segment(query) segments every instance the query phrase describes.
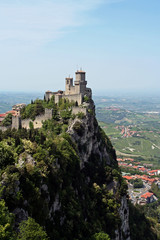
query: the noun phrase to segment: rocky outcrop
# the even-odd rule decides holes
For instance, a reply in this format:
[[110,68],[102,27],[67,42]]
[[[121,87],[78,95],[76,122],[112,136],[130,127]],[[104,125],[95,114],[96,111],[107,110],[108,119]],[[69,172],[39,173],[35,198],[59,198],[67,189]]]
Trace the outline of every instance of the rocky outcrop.
[[90,102],[90,104],[85,104],[86,109],[87,107],[87,112],[85,116],[80,119],[77,117],[72,121],[68,129],[68,132],[71,136],[73,141],[77,143],[79,153],[81,168],[85,167],[84,166],[84,163],[87,162],[92,155],[96,155],[99,159],[101,162],[103,158],[109,166],[111,162],[109,155],[105,146],[102,149],[102,143],[103,139],[101,139],[100,134],[100,130],[97,121],[95,117],[95,107],[93,102]]
[[126,196],[123,196],[121,199],[121,205],[119,211],[120,216],[122,224],[121,223],[121,228],[114,233],[116,233],[116,237],[115,240],[130,240],[130,236],[129,221],[129,209],[127,200]]
[[[65,133],[54,135],[50,129],[44,143],[45,147],[41,144],[38,144],[30,139],[21,139],[21,147],[24,151],[17,155],[17,159],[15,165],[10,167],[1,177],[1,186],[4,188],[2,197],[6,198],[6,202],[10,207],[10,211],[14,213],[16,222],[16,228],[20,222],[31,216],[38,222],[45,227],[50,239],[72,239],[75,232],[74,239],[83,239],[87,232],[89,238],[94,232],[91,226],[95,226],[95,232],[105,231],[115,240],[130,240],[129,221],[129,212],[127,198],[124,191],[121,190],[122,182],[122,178],[118,166],[115,152],[110,141],[98,125],[95,115],[95,106],[91,99],[89,103],[85,103],[74,111],[72,117],[69,121],[67,132],[68,134]],[[57,125],[61,125],[63,120],[59,119]],[[50,141],[46,142],[49,134]],[[61,236],[61,229],[64,230]],[[74,229],[76,224],[77,231]]]
[[[99,160],[101,162],[105,160],[105,164],[111,166],[117,163],[116,159],[116,155],[112,146],[108,146],[103,143],[104,140],[96,119],[95,114],[95,107],[92,101],[84,106],[87,108],[85,117],[81,119],[77,117],[71,122],[67,132],[71,135],[73,141],[77,144],[80,160],[81,169],[85,168],[85,163],[89,161],[92,156],[96,156]],[[129,219],[129,209],[126,196],[122,196],[120,202],[119,214],[122,223],[120,228],[115,231],[115,236],[116,234],[115,240],[130,240]],[[107,187],[109,191],[111,191],[115,194],[119,186],[116,181],[111,181]]]

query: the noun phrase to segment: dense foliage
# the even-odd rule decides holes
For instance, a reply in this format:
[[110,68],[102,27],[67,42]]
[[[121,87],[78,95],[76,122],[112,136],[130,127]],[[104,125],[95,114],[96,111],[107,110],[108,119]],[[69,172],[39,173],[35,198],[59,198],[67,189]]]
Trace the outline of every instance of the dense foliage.
[[135,179],[133,182],[133,187],[136,188],[143,188],[143,183],[142,179]]
[[130,202],[130,225],[131,239],[134,240],[140,239],[143,240],[155,240],[160,239],[160,225],[157,221],[156,218],[150,217],[152,216],[147,216],[147,210],[148,208],[152,209],[152,206],[150,204],[143,206],[139,205],[133,206]]
[[2,125],[8,127],[6,126],[10,126],[12,122],[12,114],[10,113],[8,114],[7,115],[2,122]]
[[26,240],[30,239],[39,240],[48,240],[47,234],[46,233],[43,229],[39,224],[35,222],[35,220],[29,217],[28,220],[22,221],[19,226],[18,240]]
[[[118,210],[120,206],[120,196],[126,194],[126,185],[122,178],[116,163],[112,168],[106,165],[105,161],[100,161],[93,153],[83,169],[80,168],[79,150],[77,145],[66,132],[70,120],[77,118],[78,120],[73,129],[82,137],[85,132],[85,127],[79,123],[86,117],[81,112],[73,116],[71,108],[74,104],[62,99],[57,106],[54,102],[54,97],[49,101],[41,100],[37,100],[26,106],[21,113],[24,119],[30,117],[34,119],[36,115],[44,112],[44,108],[53,108],[53,118],[44,122],[42,129],[34,129],[32,125],[29,130],[24,129],[14,130],[8,130],[0,133],[0,197],[2,200],[3,211],[7,217],[0,223],[3,239],[34,239],[61,239],[65,240],[72,239],[79,240],[84,239],[88,240],[93,239],[109,239],[109,236],[113,238],[115,230],[120,227],[121,222]],[[102,139],[102,148],[106,145],[107,150],[111,158],[115,158],[115,153],[109,140],[99,128],[99,134],[98,139]],[[114,190],[108,190],[107,185],[115,180],[120,187]],[[23,209],[23,213],[15,213],[15,208],[17,212]],[[94,126],[98,128],[97,121],[95,121]],[[19,233],[15,230],[19,227]],[[23,219],[19,219],[22,214]],[[18,222],[22,222],[19,226]]]
[[26,105],[25,107],[21,109],[21,118],[23,119],[30,118],[33,120],[34,120],[36,116],[43,114],[44,114],[45,108],[49,109],[53,109],[54,116],[55,120],[58,116],[58,112],[60,112],[60,116],[65,120],[69,118],[71,116],[70,113],[70,107],[76,105],[76,103],[74,102],[69,102],[69,101],[65,99],[61,99],[58,105],[56,103],[55,105],[54,96],[52,96],[51,100],[47,101],[45,99],[43,100],[38,99],[34,101],[31,101],[31,104]]
[[[85,116],[82,114],[72,115],[71,107],[74,103],[63,100],[56,106],[53,98],[49,102],[37,100],[26,107],[22,112],[26,118],[33,113],[32,117],[35,118],[36,114],[42,113],[45,107],[53,109],[53,118],[44,122],[42,129],[34,129],[32,125],[29,130],[24,129],[14,130],[8,130],[0,133],[0,215],[4,217],[0,217],[0,239],[5,240],[9,239],[12,240],[41,239],[45,240],[49,239],[76,240],[107,240],[115,238],[115,230],[121,227],[121,220],[119,215],[119,211],[121,200],[121,196],[126,195],[127,187],[126,183],[122,177],[115,158],[116,158],[115,152],[109,139],[105,134],[98,126],[96,120],[94,120],[94,127],[98,129],[97,138],[100,144],[100,150],[106,149],[112,164],[107,166],[105,159],[100,160],[97,155],[92,152],[87,162],[82,169],[80,163],[79,151],[86,151],[85,146],[81,146],[76,143],[66,131],[71,120],[77,118],[74,125],[73,129],[81,139],[85,133],[85,127],[82,123]],[[131,216],[134,231],[135,214],[134,212]],[[116,187],[107,187],[115,184]],[[89,113],[94,117],[93,113]]]

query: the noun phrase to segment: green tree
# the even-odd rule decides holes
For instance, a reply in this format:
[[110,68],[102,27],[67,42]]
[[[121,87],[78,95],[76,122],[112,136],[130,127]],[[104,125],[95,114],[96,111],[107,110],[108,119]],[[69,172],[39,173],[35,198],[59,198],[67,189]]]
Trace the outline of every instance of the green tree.
[[21,240],[48,240],[47,234],[46,233],[43,229],[39,224],[35,222],[35,220],[29,217],[28,220],[22,221],[20,224],[19,228],[20,232],[19,231],[18,238],[16,239]]
[[103,232],[98,232],[100,233],[95,233],[91,239],[94,240],[110,240],[110,239],[109,235]]
[[13,164],[15,160],[14,157],[13,151],[11,146],[10,146],[5,142],[0,142],[0,168],[2,168],[10,164]]
[[10,126],[12,123],[12,115],[10,112],[5,118],[2,123],[4,126]]
[[140,179],[135,179],[134,182],[133,186],[135,187],[133,188],[142,188],[143,186],[143,181]]
[[5,206],[5,202],[6,201],[2,200],[0,202],[0,239],[3,240],[14,240],[15,238],[14,239],[13,225],[14,219],[14,215],[10,213],[9,212],[8,208]]
[[36,116],[44,113],[44,108],[41,100],[36,100],[35,102],[34,115]]
[[30,121],[29,123],[29,127],[30,129],[34,129],[34,127],[33,122]]

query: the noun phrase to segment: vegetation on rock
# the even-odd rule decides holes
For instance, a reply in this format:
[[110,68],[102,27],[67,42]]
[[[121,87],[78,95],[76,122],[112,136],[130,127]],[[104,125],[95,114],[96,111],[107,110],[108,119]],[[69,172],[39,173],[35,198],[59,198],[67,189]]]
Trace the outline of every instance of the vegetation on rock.
[[[88,113],[88,120],[92,126],[88,125],[88,131],[92,132],[91,127],[96,129],[96,136],[93,135],[91,141],[97,141],[96,149],[92,149],[88,158],[82,165],[81,153],[88,152],[89,146],[87,146],[80,141],[88,134],[86,128],[85,120],[86,116],[77,113],[73,118],[71,108],[74,104],[62,99],[58,105],[55,105],[53,97],[49,102],[37,100],[21,111],[24,118],[29,116],[33,118],[38,114],[43,113],[43,108],[53,108],[53,118],[44,122],[42,129],[35,129],[31,126],[29,130],[24,129],[14,130],[16,129],[0,132],[0,210],[3,218],[0,218],[0,233],[1,239],[19,240],[32,239],[39,239],[88,240],[113,239],[115,236],[115,230],[121,229],[121,220],[119,212],[122,196],[127,196],[127,186],[122,176],[117,164],[115,152],[109,139],[98,125],[93,113]],[[78,136],[76,140],[68,132],[69,126],[74,122],[72,130]],[[108,161],[98,156],[97,147],[100,155],[103,151],[107,151]],[[135,213],[131,215],[131,221],[135,221],[134,217]]]

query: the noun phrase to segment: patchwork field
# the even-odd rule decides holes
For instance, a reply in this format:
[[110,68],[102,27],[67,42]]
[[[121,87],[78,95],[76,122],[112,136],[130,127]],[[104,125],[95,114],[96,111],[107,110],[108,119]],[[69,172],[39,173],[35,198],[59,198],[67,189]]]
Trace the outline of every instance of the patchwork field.
[[[153,162],[155,166],[160,166],[160,98],[159,101],[156,97],[156,101],[151,98],[149,103],[148,98],[143,100],[143,104],[137,104],[137,109],[135,104],[133,104],[133,100],[129,99],[125,102],[119,99],[111,98],[113,99],[108,98],[99,99],[97,97],[96,111],[97,117],[99,121],[99,124],[105,132],[110,138],[114,147],[115,147],[118,156],[134,156],[147,163]],[[146,107],[148,103],[148,108]]]

